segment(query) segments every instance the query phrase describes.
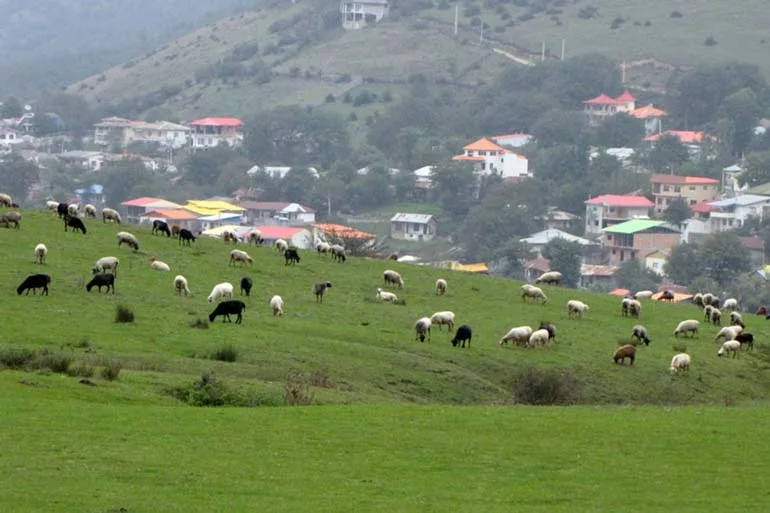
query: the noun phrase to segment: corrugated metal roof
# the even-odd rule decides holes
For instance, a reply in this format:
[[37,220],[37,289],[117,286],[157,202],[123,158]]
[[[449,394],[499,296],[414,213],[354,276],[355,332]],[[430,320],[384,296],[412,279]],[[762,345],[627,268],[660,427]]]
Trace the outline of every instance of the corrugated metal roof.
[[[666,225],[665,221],[642,219],[635,219],[615,225],[603,229],[604,232],[624,234],[633,234],[647,229]],[[672,232],[677,231],[672,228],[671,227]]]
[[766,196],[751,194],[743,194],[732,198],[731,198],[710,202],[709,205],[719,208],[735,206],[744,206],[767,201],[770,201],[770,196]]
[[532,245],[541,245],[546,244],[552,240],[557,239],[562,239],[584,245],[590,245],[595,243],[587,239],[573,235],[558,229],[548,229],[536,233],[527,238],[521,239],[521,242]]
[[435,216],[428,214],[402,213],[397,213],[389,220],[392,222],[406,222],[420,224],[427,224]]

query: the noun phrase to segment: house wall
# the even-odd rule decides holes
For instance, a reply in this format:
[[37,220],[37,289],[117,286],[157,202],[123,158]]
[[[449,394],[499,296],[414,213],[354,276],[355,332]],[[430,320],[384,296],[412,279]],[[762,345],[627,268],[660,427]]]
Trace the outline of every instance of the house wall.
[[666,258],[662,256],[655,256],[653,257],[647,257],[644,262],[646,267],[650,270],[660,275],[664,275],[664,266],[666,262]]
[[742,227],[748,218],[755,217],[762,221],[766,212],[766,208],[770,206],[770,197],[768,200],[745,206],[736,206],[733,212],[712,212],[710,218],[712,232],[728,231]]
[[609,226],[632,219],[647,217],[650,210],[646,207],[618,207],[588,204],[586,206],[586,219],[585,232],[588,234],[601,234],[603,229]]
[[392,238],[402,240],[430,240],[434,238],[436,234],[437,223],[433,220],[427,223],[395,222],[397,221],[391,222],[391,228],[390,233]]
[[711,223],[710,219],[692,218],[684,222],[684,229],[681,235],[681,243],[692,243],[700,236],[705,236],[711,233]]
[[367,16],[374,16],[375,22],[379,22],[384,17],[388,14],[389,9],[387,5],[383,4],[369,4],[364,1],[359,0],[350,2],[342,1],[340,9],[342,26],[346,29],[357,29],[367,26]]
[[308,230],[301,230],[291,238],[290,244],[294,244],[297,248],[304,249],[311,249],[312,247],[313,238],[311,232]]
[[681,197],[685,199],[689,205],[692,205],[706,201],[713,201],[718,199],[718,184],[694,185],[669,185],[656,182],[652,182],[653,194],[655,198],[655,213],[659,214],[666,210],[669,205],[674,198]]
[[634,234],[621,234],[605,233],[604,245],[609,251],[609,263],[612,265],[619,265],[626,261],[633,259],[642,260],[643,256],[656,249],[669,249],[679,244],[681,239],[681,233],[649,233],[642,232]]

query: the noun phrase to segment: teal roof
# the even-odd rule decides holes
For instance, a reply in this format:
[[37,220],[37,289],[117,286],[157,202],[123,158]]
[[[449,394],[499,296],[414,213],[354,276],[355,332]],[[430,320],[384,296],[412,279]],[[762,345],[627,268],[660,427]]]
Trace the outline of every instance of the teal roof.
[[[624,234],[631,234],[646,230],[647,229],[666,225],[665,221],[645,219],[634,219],[615,225],[603,229],[604,232]],[[665,226],[673,231],[675,230],[667,226]]]

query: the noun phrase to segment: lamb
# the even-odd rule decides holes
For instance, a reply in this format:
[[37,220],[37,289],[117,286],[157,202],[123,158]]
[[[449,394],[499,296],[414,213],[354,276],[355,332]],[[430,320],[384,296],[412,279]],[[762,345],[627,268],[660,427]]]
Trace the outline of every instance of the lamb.
[[432,325],[438,325],[440,331],[442,325],[447,325],[450,332],[453,330],[454,324],[455,314],[450,311],[443,311],[434,313],[431,317],[431,321]]
[[96,209],[94,205],[90,204],[86,204],[85,207],[85,216],[88,218],[95,218],[96,216]]
[[301,259],[300,258],[297,248],[288,248],[283,252],[285,259],[285,265],[293,265],[299,263]]
[[753,350],[754,346],[754,338],[753,334],[745,332],[741,332],[736,336],[734,340],[738,341],[742,345],[747,345],[747,350]]
[[245,303],[239,300],[227,300],[229,301],[224,301],[218,304],[213,312],[209,316],[209,321],[212,323],[217,316],[223,316],[223,322],[232,322],[230,315],[237,315],[235,323],[238,324],[242,324],[242,313],[246,307]]
[[404,281],[401,275],[397,271],[391,270],[385,270],[383,273],[383,278],[386,286],[392,284],[397,285],[400,289],[404,287]]
[[697,293],[692,297],[692,302],[696,305],[702,308],[706,306],[704,302],[704,295],[701,293]]
[[568,316],[570,318],[582,318],[583,313],[589,310],[588,305],[578,300],[569,300],[567,304]]
[[264,241],[262,236],[262,232],[258,229],[252,229],[248,237],[248,243],[252,243],[256,245],[262,245]]
[[440,278],[436,280],[435,287],[436,295],[443,295],[446,293],[447,289],[447,281],[444,279]]
[[249,277],[243,277],[240,282],[240,290],[241,294],[246,296],[250,296],[250,292],[253,286],[253,280]]
[[711,315],[711,323],[715,325],[721,326],[721,312],[720,310],[716,308],[712,308]]
[[632,338],[634,338],[639,342],[644,342],[647,347],[650,343],[651,342],[648,336],[648,332],[646,328],[642,325],[635,325],[632,329]]
[[323,302],[323,297],[325,293],[326,289],[331,288],[333,284],[330,282],[318,282],[313,285],[313,291],[317,302]]
[[173,280],[175,291],[181,296],[183,292],[185,296],[190,296],[190,290],[188,286],[188,282],[186,278],[181,275],[177,275]]
[[541,288],[526,284],[522,286],[522,300],[526,302],[526,298],[530,298],[534,301],[541,300],[543,305],[547,304],[548,299],[544,292],[540,289]]
[[323,253],[329,253],[331,249],[331,245],[328,243],[321,241],[320,241],[316,244],[315,248],[319,256]]
[[118,258],[113,256],[109,256],[107,257],[103,257],[98,260],[92,270],[94,274],[102,273],[108,270],[112,270],[113,275],[117,275],[117,270],[119,263]]
[[528,341],[533,332],[532,328],[528,326],[521,326],[512,328],[499,340],[500,347],[509,342],[513,342],[519,345],[525,345]]
[[183,245],[185,242],[189,246],[197,239],[190,230],[186,229],[180,229],[178,237],[179,241],[179,245]]
[[13,203],[12,197],[9,194],[5,193],[0,193],[0,207],[11,207]]
[[340,245],[334,245],[330,247],[331,256],[332,260],[343,264],[346,260],[346,251],[344,247]]
[[224,297],[231,298],[233,297],[233,285],[228,282],[223,282],[215,285],[207,299],[209,303]]
[[180,230],[181,232],[181,228],[180,226],[175,224],[171,228],[171,232],[173,237],[175,238],[179,238]]
[[647,299],[651,299],[652,295],[653,295],[653,291],[649,290],[642,290],[644,291],[639,291],[634,294],[633,298],[637,300]]
[[36,295],[36,290],[40,287],[42,290],[41,295],[43,294],[48,295],[49,291],[49,285],[51,282],[51,277],[46,274],[35,274],[27,277],[17,289],[17,294],[20,295],[25,291],[28,296],[30,289],[33,291],[33,295]]
[[116,222],[117,224],[121,224],[121,217],[119,213],[115,210],[111,208],[103,208],[102,212],[103,222],[105,224],[108,220]]
[[632,300],[633,299],[629,297],[625,297],[622,299],[621,306],[621,315],[624,316],[628,316],[629,310],[629,305]]
[[23,216],[18,212],[13,211],[11,212],[7,212],[0,215],[0,224],[7,226],[5,227],[10,227],[10,224],[13,223],[15,228],[18,229],[20,228],[20,222]]
[[35,256],[35,263],[40,264],[45,264],[45,260],[48,252],[47,248],[44,243],[40,243],[35,246],[34,252]]
[[275,295],[270,299],[269,304],[272,310],[274,316],[283,316],[283,301],[280,295]]
[[555,343],[556,331],[556,327],[554,324],[547,322],[541,321],[541,322],[538,329],[545,329],[549,334],[549,341],[554,341]]
[[426,333],[430,341],[431,329],[431,321],[429,317],[424,317],[417,320],[415,324],[415,331],[416,333],[415,340],[420,339],[420,342],[424,342]]
[[139,251],[139,246],[138,239],[132,234],[128,232],[122,231],[118,232],[116,236],[118,240],[118,247],[125,243],[130,247],[134,249],[134,251]]
[[545,284],[554,285],[558,286],[561,282],[563,278],[562,273],[555,271],[551,271],[543,274],[535,280],[535,284]]
[[151,233],[153,235],[160,233],[165,233],[167,237],[171,237],[171,231],[168,225],[165,221],[157,220],[156,218],[153,222]]
[[724,337],[724,341],[734,340],[738,335],[741,331],[737,327],[733,326],[729,326],[721,329],[716,336],[714,340],[715,342]]
[[543,346],[548,343],[549,337],[549,332],[545,329],[538,329],[530,335],[529,339],[527,343],[527,347],[533,348],[531,347]]
[[86,285],[86,289],[89,293],[94,286],[98,287],[99,293],[101,293],[101,289],[103,286],[107,288],[106,292],[109,293],[111,288],[114,295],[115,291],[114,285],[115,279],[114,274],[104,273],[94,275],[90,282]]
[[80,231],[84,236],[87,232],[86,226],[83,221],[79,217],[75,217],[67,215],[64,218],[64,227],[66,232],[68,227],[72,228],[72,231],[75,232]]
[[717,355],[720,357],[724,356],[727,353],[732,353],[733,358],[737,357],[741,348],[741,342],[734,340],[728,340],[722,344],[721,348],[718,350]]
[[397,301],[397,296],[393,293],[385,291],[384,292],[381,288],[377,288],[377,290],[376,299],[385,301],[389,302],[393,302]]
[[724,301],[722,308],[723,310],[732,312],[737,310],[738,308],[738,303],[737,299],[733,298],[729,298]]
[[245,265],[247,263],[252,266],[253,260],[247,252],[240,250],[232,250],[230,253],[230,257],[229,264],[234,266],[236,262],[240,262]]
[[289,247],[288,243],[284,240],[279,238],[275,242],[275,244],[276,250],[283,254]]
[[673,373],[685,372],[689,373],[691,360],[690,356],[686,353],[682,352],[677,354],[672,358],[670,367],[670,371]]
[[712,312],[714,308],[710,305],[706,305],[704,308],[704,319],[707,323],[711,323]]
[[614,363],[623,365],[627,357],[630,361],[630,365],[633,365],[635,360],[636,346],[631,344],[627,344],[620,347],[616,350],[613,356]]
[[472,334],[472,330],[471,326],[465,324],[458,327],[454,337],[451,341],[453,347],[458,347],[458,344],[461,348],[465,348],[465,342],[467,341],[469,349],[471,346]]
[[162,271],[170,271],[170,266],[164,262],[163,262],[159,260],[154,257],[152,257],[148,260],[151,262],[151,267],[153,270]]
[[686,320],[680,322],[676,328],[673,333],[675,337],[678,337],[678,334],[682,333],[683,334],[691,333],[693,338],[695,334],[699,332],[699,327],[700,323],[696,320]]

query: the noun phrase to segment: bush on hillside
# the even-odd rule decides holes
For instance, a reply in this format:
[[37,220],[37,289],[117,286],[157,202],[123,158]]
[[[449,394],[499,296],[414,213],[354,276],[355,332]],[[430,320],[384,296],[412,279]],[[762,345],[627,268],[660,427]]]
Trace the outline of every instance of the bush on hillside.
[[133,323],[135,320],[135,316],[132,310],[128,306],[124,305],[118,305],[116,308],[115,323]]
[[309,405],[313,403],[314,397],[310,388],[310,384],[308,378],[300,371],[293,369],[288,372],[284,382],[284,398],[287,406],[298,406]]
[[513,383],[513,395],[512,399],[514,404],[541,405],[567,405],[579,403],[583,392],[581,383],[570,369],[528,367],[515,376]]
[[36,353],[30,349],[8,347],[0,350],[0,365],[2,368],[13,369],[22,369],[29,365],[36,357]]
[[108,381],[114,381],[118,379],[122,368],[122,363],[118,361],[111,360],[106,362],[101,372],[101,377]]
[[220,347],[212,352],[209,357],[210,359],[215,360],[226,362],[235,362],[238,358],[238,351],[236,347],[231,344],[227,344]]

